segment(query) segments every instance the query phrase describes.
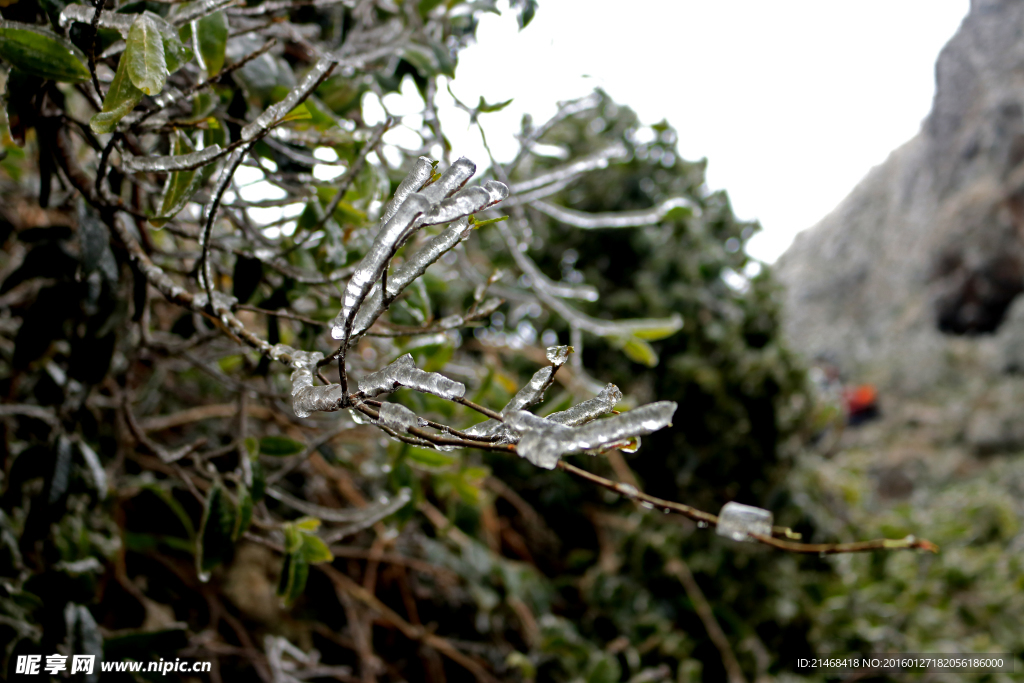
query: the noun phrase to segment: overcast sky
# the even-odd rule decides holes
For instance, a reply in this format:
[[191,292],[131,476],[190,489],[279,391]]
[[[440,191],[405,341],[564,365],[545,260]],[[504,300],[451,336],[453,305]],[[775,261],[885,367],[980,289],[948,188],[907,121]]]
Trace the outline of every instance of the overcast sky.
[[[499,158],[510,158],[522,114],[529,111],[539,122],[555,111],[555,102],[583,95],[598,86],[636,111],[646,124],[666,119],[680,132],[679,149],[685,159],[709,158],[708,183],[712,189],[727,189],[739,218],[760,220],[765,230],[752,241],[750,251],[763,261],[774,262],[799,231],[813,225],[838,204],[867,172],[915,134],[932,103],[935,59],[968,10],[969,0],[541,0],[534,22],[520,33],[511,15],[482,17],[477,44],[462,52],[453,91],[467,103],[516,99],[508,109],[484,118],[489,139]],[[444,117],[456,154],[482,159],[477,134],[467,131],[465,120],[450,114]]]

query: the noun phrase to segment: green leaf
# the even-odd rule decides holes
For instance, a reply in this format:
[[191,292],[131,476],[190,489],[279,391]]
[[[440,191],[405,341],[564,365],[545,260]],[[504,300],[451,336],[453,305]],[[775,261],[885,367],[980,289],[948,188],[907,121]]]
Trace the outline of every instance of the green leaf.
[[314,533],[322,524],[321,520],[313,517],[304,517],[294,522],[296,528],[305,533]]
[[408,447],[405,452],[408,458],[416,465],[432,469],[437,469],[450,467],[457,461],[456,457],[435,451],[416,447]]
[[297,454],[302,452],[306,448],[303,444],[287,437],[281,436],[265,436],[260,439],[259,443],[260,453],[270,456],[283,457]]
[[68,41],[61,37],[31,25],[0,20],[0,57],[25,73],[47,79],[63,82],[80,82],[90,78],[90,73],[85,63],[85,55]]
[[196,21],[200,55],[209,75],[215,75],[223,68],[225,57],[225,50],[229,29],[227,15],[221,10]]
[[513,99],[509,99],[502,102],[491,104],[486,102],[484,98],[481,96],[476,110],[481,113],[488,113],[500,111],[507,107],[507,106],[513,102]]
[[675,314],[667,318],[655,319],[638,319],[617,321],[635,337],[650,341],[657,341],[668,337],[682,329],[684,325],[682,316]]
[[281,120],[283,122],[299,120],[307,120],[312,119],[312,115],[305,102],[300,104],[286,114]]
[[214,484],[208,493],[196,546],[196,566],[200,577],[208,576],[210,570],[229,558],[233,545],[232,534],[236,524],[236,513],[220,484]]
[[[166,180],[161,201],[161,206],[157,215],[148,219],[151,224],[158,228],[164,225],[187,205],[191,198],[202,185],[205,180],[197,170],[172,172]],[[188,137],[182,131],[176,130],[172,146],[172,155],[187,154],[196,151]]]
[[122,61],[127,60],[129,77],[134,85],[146,95],[155,95],[162,91],[166,83],[169,72],[165,54],[164,41],[156,21],[151,13],[146,12],[139,15],[133,22],[128,35]]
[[300,552],[304,561],[311,564],[333,561],[334,557],[325,542],[317,536],[310,534],[303,534],[302,545]]
[[252,518],[253,506],[253,499],[248,489],[245,485],[240,483],[237,489],[238,504],[231,536],[232,541],[237,542],[248,528]]
[[517,18],[520,30],[525,29],[533,19],[535,15],[537,7],[537,0],[519,0],[513,4],[518,4],[520,8]]
[[308,577],[309,565],[298,553],[289,553],[285,557],[278,589],[278,595],[284,597],[286,603],[292,603],[303,591]]
[[630,360],[651,367],[655,367],[658,363],[658,355],[649,343],[637,337],[627,337],[617,338],[613,343],[620,348]]
[[246,451],[251,459],[256,458],[259,454],[259,441],[253,437],[248,437],[244,440],[244,444]]
[[264,468],[258,460],[254,458],[251,464],[252,468],[252,485],[251,494],[254,502],[258,503],[265,497],[266,487],[266,476]]
[[103,103],[101,112],[93,116],[90,122],[90,127],[94,134],[111,133],[115,129],[118,121],[134,109],[144,95],[142,91],[135,87],[128,75],[128,61],[124,53],[121,58],[114,78],[108,90]]

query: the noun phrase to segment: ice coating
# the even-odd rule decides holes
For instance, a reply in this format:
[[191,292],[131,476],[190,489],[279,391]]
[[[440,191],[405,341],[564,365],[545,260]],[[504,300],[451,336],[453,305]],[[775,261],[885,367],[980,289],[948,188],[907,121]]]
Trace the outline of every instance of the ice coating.
[[426,157],[419,157],[410,173],[402,180],[393,197],[383,211],[380,223],[383,226],[392,218],[409,195],[420,190],[430,178],[433,171],[433,161]]
[[[648,434],[670,425],[672,417],[677,407],[676,402],[662,401],[646,405],[631,411],[578,427],[567,427],[553,422],[549,425],[540,424],[535,428],[526,430],[517,446],[517,453],[538,467],[553,469],[562,455],[600,448],[629,438]],[[525,424],[530,419],[517,415],[518,424]]]
[[461,157],[448,167],[439,179],[421,191],[430,204],[434,204],[448,197],[461,188],[475,173],[476,165],[466,157]]
[[724,505],[719,514],[716,534],[738,541],[756,542],[749,534],[772,536],[773,516],[771,512],[763,509],[735,502],[729,502]]
[[344,339],[347,327],[373,285],[381,276],[383,270],[387,267],[394,250],[406,234],[407,229],[420,214],[428,208],[429,204],[425,197],[417,193],[413,193],[406,200],[391,219],[376,236],[369,250],[359,263],[349,280],[343,296],[342,309],[332,324],[332,338]]
[[[126,36],[137,14],[121,14],[110,11],[100,11],[98,27],[120,31],[122,36]],[[61,12],[59,19],[60,28],[65,28],[73,22],[91,24],[94,12],[94,7],[77,4],[69,4]]]
[[249,141],[268,130],[282,119],[313,91],[316,87],[337,64],[337,59],[333,57],[323,57],[315,64],[296,87],[291,90],[282,100],[270,106],[254,120],[242,128],[241,133],[242,140]]
[[[224,154],[224,150],[217,144],[213,144],[202,150],[183,155],[163,156],[133,156],[125,153],[122,160],[122,169],[128,173],[163,172],[169,172],[195,170],[209,163]],[[79,5],[68,5],[70,7]]]
[[569,354],[575,352],[572,346],[553,346],[546,349],[546,357],[549,362],[557,366],[563,366],[568,360]]
[[616,385],[608,383],[596,397],[580,403],[566,410],[549,415],[546,419],[567,426],[578,426],[586,423],[612,411],[617,404],[622,400],[622,394]]
[[415,413],[403,405],[391,402],[382,404],[379,409],[379,424],[383,426],[388,427],[397,432],[406,432],[411,427],[418,426],[418,419]]
[[382,509],[390,509],[395,501],[403,501],[399,507],[411,500],[411,495],[403,495],[402,491],[392,500],[387,500],[362,508],[339,509],[318,505],[295,497],[275,487],[267,487],[267,495],[295,510],[315,517],[325,522],[346,523],[357,523],[370,518],[374,518],[370,525],[391,512],[380,514]]
[[[547,366],[535,372],[530,381],[520,389],[501,411],[503,417],[509,416],[516,412],[536,404],[542,400],[545,392],[550,384],[555,367]],[[465,432],[472,436],[489,436],[497,433],[503,424],[493,418],[469,427]]]
[[426,372],[417,368],[411,354],[405,354],[387,366],[358,380],[358,390],[366,397],[371,398],[394,391],[402,386],[450,400],[464,397],[466,390],[465,385],[436,373]]
[[412,498],[412,491],[408,488],[402,488],[392,499],[383,498],[374,505],[358,509],[362,516],[347,525],[324,535],[323,540],[328,543],[335,543],[348,536],[368,528],[388,516],[396,512],[407,504]]
[[[397,297],[407,287],[424,273],[429,266],[472,233],[465,218],[452,224],[438,235],[430,239],[425,246],[389,275],[387,284],[389,298]],[[379,283],[375,283],[357,312],[351,334],[356,337],[366,331],[385,310],[381,287]],[[336,318],[335,325],[339,324]]]
[[462,190],[450,197],[442,200],[433,205],[424,214],[418,222],[423,225],[432,225],[446,223],[483,210],[505,199],[508,195],[508,188],[502,183],[491,180],[480,186],[476,186]]
[[684,198],[672,198],[651,209],[644,211],[589,213],[570,209],[539,200],[532,201],[530,205],[558,221],[571,226],[583,229],[614,228],[627,228],[657,225],[671,210],[682,207],[693,208],[693,203]]
[[607,167],[611,160],[627,157],[629,153],[625,146],[619,142],[607,148],[599,151],[584,158],[532,179],[515,184],[510,188],[513,194],[517,194],[553,183],[573,178],[586,172]]
[[[307,418],[314,412],[332,412],[338,410],[342,401],[341,385],[313,386],[313,376],[318,363],[324,356],[319,352],[308,352],[289,349],[293,371],[291,375],[293,410],[298,418]],[[277,351],[276,360],[280,360],[284,352],[275,346],[271,352],[272,358]]]
[[222,9],[233,5],[240,4],[237,0],[203,0],[200,2],[194,3],[185,11],[173,15],[169,18],[172,23],[177,26],[181,26],[194,20],[202,18]]

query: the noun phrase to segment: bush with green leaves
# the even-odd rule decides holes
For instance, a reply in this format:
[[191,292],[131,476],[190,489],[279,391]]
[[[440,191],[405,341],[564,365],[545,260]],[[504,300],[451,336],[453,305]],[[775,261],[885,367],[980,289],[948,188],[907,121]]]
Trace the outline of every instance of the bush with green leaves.
[[[0,375],[3,448],[0,583],[4,670],[26,653],[97,654],[103,661],[190,658],[214,662],[211,680],[681,680],[779,668],[808,648],[808,623],[780,624],[779,604],[821,572],[816,553],[932,547],[912,537],[847,544],[798,542],[812,528],[782,484],[812,404],[800,365],[781,342],[773,281],[744,252],[757,226],[734,219],[725,194],[706,191],[702,165],[680,160],[668,125],[644,126],[601,93],[564,105],[540,127],[524,120],[518,157],[477,174],[476,163],[454,156],[436,113],[439,82],[454,77],[457,53],[494,2],[358,0],[139,2],[86,5],[21,0],[0,9],[4,99],[0,169]],[[424,116],[366,126],[361,102],[398,90],[408,76],[424,101]],[[721,576],[711,597],[734,600],[737,612],[714,614],[696,577]],[[770,508],[799,530],[773,525],[766,511],[731,505],[721,519],[708,511],[731,501]],[[413,150],[390,144],[387,131],[410,127],[423,143]],[[536,10],[532,0],[513,2],[522,27]],[[773,549],[811,554],[801,566]],[[471,120],[500,107],[480,100]]]

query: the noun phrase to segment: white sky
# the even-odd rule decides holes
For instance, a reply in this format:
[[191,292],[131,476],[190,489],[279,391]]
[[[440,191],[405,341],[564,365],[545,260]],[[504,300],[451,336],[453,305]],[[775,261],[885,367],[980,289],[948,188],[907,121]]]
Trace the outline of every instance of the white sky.
[[[650,124],[666,119],[680,132],[679,149],[685,159],[709,158],[708,186],[728,191],[740,219],[759,219],[765,230],[751,241],[751,254],[772,263],[800,230],[810,227],[832,210],[870,169],[917,132],[932,103],[935,59],[968,10],[970,0],[542,0],[533,23],[520,33],[511,14],[482,16],[477,44],[462,52],[453,91],[463,101],[475,105],[481,95],[490,103],[515,98],[509,109],[483,117],[490,144],[499,159],[511,159],[522,113],[529,112],[540,122],[555,112],[555,101],[582,96],[599,86]],[[466,118],[450,112],[441,116],[457,155],[483,160],[478,134],[467,129]]]

